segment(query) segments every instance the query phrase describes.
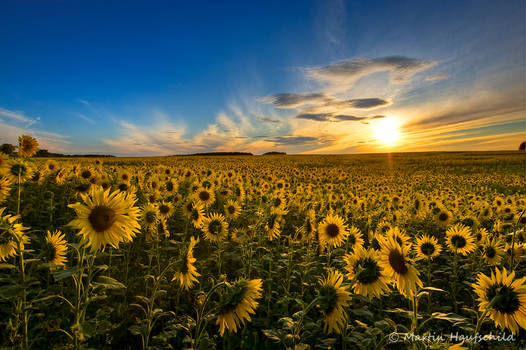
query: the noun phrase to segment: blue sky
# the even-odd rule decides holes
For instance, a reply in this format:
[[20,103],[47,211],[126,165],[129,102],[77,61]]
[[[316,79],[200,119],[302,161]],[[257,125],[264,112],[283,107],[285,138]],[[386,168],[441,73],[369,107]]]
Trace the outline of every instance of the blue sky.
[[[523,1],[266,1],[262,2],[172,1],[1,1],[0,5],[0,142],[14,142],[21,132],[36,136],[45,149],[70,153],[109,153],[119,155],[159,155],[214,151],[248,151],[256,153],[278,150],[294,153],[347,153],[424,150],[470,150],[515,149],[526,136],[525,89],[525,6]],[[381,136],[392,132],[398,135],[388,142]]]

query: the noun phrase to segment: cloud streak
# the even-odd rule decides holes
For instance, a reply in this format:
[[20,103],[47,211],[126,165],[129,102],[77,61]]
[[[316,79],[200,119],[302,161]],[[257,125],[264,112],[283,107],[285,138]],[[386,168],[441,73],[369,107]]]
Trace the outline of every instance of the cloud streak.
[[355,58],[339,61],[326,66],[306,68],[305,70],[306,76],[317,81],[350,88],[358,79],[377,72],[388,71],[390,74],[391,82],[396,84],[408,82],[415,74],[431,67],[437,63],[436,61],[423,60],[401,56],[390,56],[379,58]]

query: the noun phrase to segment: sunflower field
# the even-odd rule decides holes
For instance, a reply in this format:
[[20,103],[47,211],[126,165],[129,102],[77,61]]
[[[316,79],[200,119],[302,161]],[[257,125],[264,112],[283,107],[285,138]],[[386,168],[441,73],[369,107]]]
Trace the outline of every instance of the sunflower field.
[[526,345],[526,185],[524,152],[431,153],[313,156],[187,156],[144,158],[34,158],[39,141],[26,135],[20,137],[18,151],[10,156],[0,154],[0,348],[41,349],[491,349],[523,349]]

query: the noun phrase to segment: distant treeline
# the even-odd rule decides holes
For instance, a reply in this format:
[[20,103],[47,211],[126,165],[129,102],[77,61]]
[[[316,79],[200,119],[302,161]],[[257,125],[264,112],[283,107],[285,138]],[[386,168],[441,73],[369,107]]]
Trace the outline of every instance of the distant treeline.
[[[52,153],[47,150],[43,149],[41,149],[36,152],[35,157],[115,157],[112,155],[102,155],[94,154],[74,155],[68,155],[57,153]],[[3,143],[5,144],[0,145],[0,153],[3,153],[7,155],[11,155],[15,154],[16,148],[17,147],[13,145],[8,143]]]
[[247,152],[208,152],[204,153],[200,153],[188,154],[184,156],[240,156],[238,155],[245,156],[251,156],[254,154]]

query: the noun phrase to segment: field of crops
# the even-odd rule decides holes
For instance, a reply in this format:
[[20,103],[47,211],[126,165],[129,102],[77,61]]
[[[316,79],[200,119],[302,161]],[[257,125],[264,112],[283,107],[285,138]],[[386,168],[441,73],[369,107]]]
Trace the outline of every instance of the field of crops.
[[0,347],[30,349],[190,349],[426,349],[469,348],[520,349],[525,347],[526,309],[526,214],[526,188],[524,152],[387,154],[327,156],[285,156],[125,158],[34,158],[32,140],[22,138],[19,151],[10,156],[0,154]]

